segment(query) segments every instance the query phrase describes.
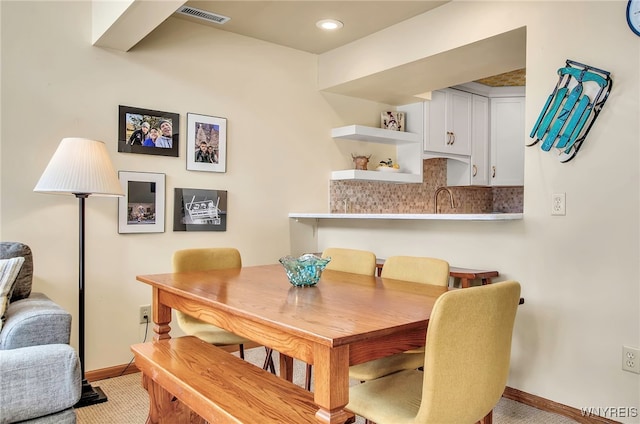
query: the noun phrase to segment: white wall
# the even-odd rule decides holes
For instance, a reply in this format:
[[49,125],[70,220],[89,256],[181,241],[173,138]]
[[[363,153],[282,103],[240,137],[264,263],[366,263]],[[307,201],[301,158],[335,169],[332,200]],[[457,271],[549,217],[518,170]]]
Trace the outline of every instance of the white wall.
[[[557,80],[556,72],[568,58],[610,71],[615,82],[610,97],[579,154],[573,161],[562,165],[552,152],[543,152],[538,146],[526,148],[524,220],[518,222],[432,222],[320,221],[317,238],[319,249],[339,245],[372,250],[380,257],[401,254],[443,257],[456,266],[499,270],[503,279],[514,279],[521,282],[526,303],[518,309],[509,386],[574,407],[640,407],[640,376],[621,371],[621,349],[623,345],[640,347],[639,194],[640,39],[628,29],[625,19],[626,1],[602,2],[458,2],[439,8],[437,18],[449,24],[447,43],[457,36],[464,45],[468,33],[482,33],[476,26],[485,27],[496,33],[527,25],[527,83],[526,121],[527,135]],[[371,39],[358,42],[322,57],[321,62],[328,75],[367,75],[356,53],[374,46],[367,44]],[[420,16],[426,36],[406,45],[404,50],[386,63],[389,68],[415,59],[426,45],[440,42],[428,32],[439,24],[426,15]],[[550,216],[551,193],[566,192],[567,216]],[[387,32],[389,43],[406,37],[405,26],[399,25]],[[291,224],[297,233],[313,231],[309,222]],[[614,418],[627,422],[637,422],[637,418]],[[379,72],[381,68],[372,66],[370,72]]]
[[[351,110],[350,119],[363,120],[378,116],[384,105],[320,93],[317,89],[317,56],[171,18],[127,54],[91,46],[91,2],[1,2],[1,28],[2,80],[1,185],[2,203],[0,229],[3,240],[19,240],[33,247],[35,264],[35,290],[44,292],[74,313],[74,346],[77,342],[78,204],[72,196],[43,195],[31,192],[62,137],[83,136],[105,141],[117,170],[166,173],[166,232],[157,234],[117,234],[117,199],[92,197],[86,201],[86,367],[89,371],[127,363],[131,356],[129,345],[141,341],[145,327],[137,325],[138,306],[150,303],[150,288],[134,279],[136,275],[171,271],[171,254],[179,248],[213,246],[238,246],[246,265],[273,263],[289,252],[289,211],[307,207],[311,210],[326,208],[329,171],[343,159],[330,136],[330,128],[342,124],[341,114]],[[117,153],[118,104],[180,113],[180,158]],[[227,173],[186,172],[185,151],[186,112],[225,117],[228,121],[228,152]],[[228,190],[228,227],[226,232],[172,232],[174,187]]]

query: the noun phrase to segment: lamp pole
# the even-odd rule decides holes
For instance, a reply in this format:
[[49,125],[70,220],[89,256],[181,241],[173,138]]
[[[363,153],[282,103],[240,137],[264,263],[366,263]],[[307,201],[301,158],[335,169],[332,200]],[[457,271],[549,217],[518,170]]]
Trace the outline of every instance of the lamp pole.
[[86,380],[84,359],[85,355],[85,259],[85,199],[91,194],[85,193],[73,193],[79,202],[79,356],[81,365],[82,387],[82,392],[80,400],[74,407],[78,408],[105,402],[108,400],[104,392],[98,387],[94,387]]

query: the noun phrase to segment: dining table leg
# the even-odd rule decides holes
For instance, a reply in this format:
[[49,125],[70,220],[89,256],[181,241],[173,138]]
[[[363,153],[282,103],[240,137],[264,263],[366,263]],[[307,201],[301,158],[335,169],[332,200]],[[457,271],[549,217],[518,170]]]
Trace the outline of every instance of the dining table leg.
[[314,399],[319,408],[316,417],[320,422],[332,424],[353,422],[354,418],[353,414],[344,410],[348,402],[349,390],[349,346],[343,346],[332,348],[322,345],[316,345],[314,348],[313,361],[315,375],[314,390]]
[[152,311],[152,317],[155,324],[153,328],[154,334],[153,340],[155,341],[172,338],[169,333],[171,329],[170,324],[172,317],[172,309],[169,307],[161,303],[160,298],[161,293],[159,289],[153,286],[152,293],[152,302],[153,306]]

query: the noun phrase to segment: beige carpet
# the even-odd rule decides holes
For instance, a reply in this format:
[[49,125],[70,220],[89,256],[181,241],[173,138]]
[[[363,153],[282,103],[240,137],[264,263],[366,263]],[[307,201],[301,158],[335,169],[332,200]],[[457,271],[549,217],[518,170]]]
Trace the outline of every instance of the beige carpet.
[[[148,395],[141,385],[141,375],[137,373],[91,383],[95,386],[99,386],[108,397],[108,402],[77,409],[78,424],[142,424],[146,422],[148,407]],[[494,410],[494,424],[513,424],[517,423],[528,424],[571,424],[577,422],[568,418],[539,410],[508,399],[502,398]],[[264,348],[257,348],[246,351],[245,358],[253,363],[261,366],[264,360]],[[294,383],[304,386],[305,368],[303,363],[295,361],[294,370]],[[360,424],[364,423],[363,419],[358,417],[355,423]],[[277,366],[277,353],[274,357]],[[355,380],[352,384],[358,384]]]

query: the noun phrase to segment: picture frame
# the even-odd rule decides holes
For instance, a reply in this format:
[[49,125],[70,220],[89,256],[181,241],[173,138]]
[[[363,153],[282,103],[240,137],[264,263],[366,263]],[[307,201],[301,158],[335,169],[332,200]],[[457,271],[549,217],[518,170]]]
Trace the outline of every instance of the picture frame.
[[381,128],[396,131],[405,131],[405,113],[403,112],[385,111],[387,112],[381,112]]
[[174,188],[174,220],[173,231],[226,231],[227,223],[227,190],[221,190],[199,189],[189,188]]
[[[175,113],[119,105],[118,152],[179,157],[179,135],[180,119],[179,114]],[[153,134],[158,135],[154,142],[152,138]]]
[[192,113],[187,113],[187,147],[186,152],[187,170],[213,172],[226,172],[227,130],[227,122],[226,118],[203,115]]
[[161,233],[165,231],[165,174],[158,173],[118,171],[119,179],[125,196],[118,199],[118,230],[119,234],[130,233]]

